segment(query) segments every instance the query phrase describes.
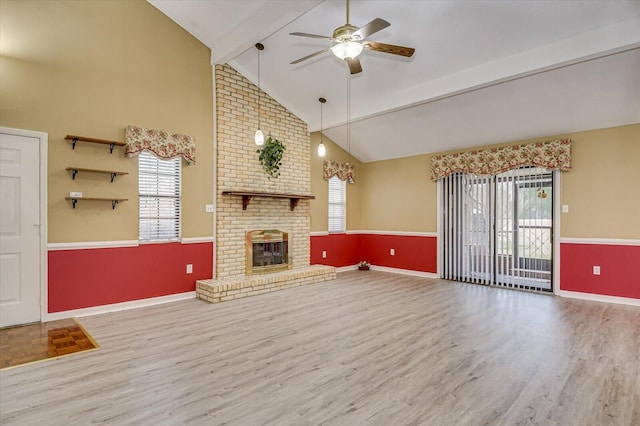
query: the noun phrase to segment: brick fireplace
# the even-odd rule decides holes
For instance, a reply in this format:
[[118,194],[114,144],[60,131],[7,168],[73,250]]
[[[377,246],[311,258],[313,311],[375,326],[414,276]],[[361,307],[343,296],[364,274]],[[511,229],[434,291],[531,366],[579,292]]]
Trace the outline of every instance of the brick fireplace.
[[[247,257],[245,241],[248,232],[258,230],[286,230],[287,237],[287,270],[265,275],[280,275],[296,272],[294,281],[300,279],[300,272],[310,282],[335,278],[335,269],[326,267],[310,267],[310,200],[300,199],[294,207],[288,198],[254,197],[249,204],[243,203],[243,198],[227,194],[236,191],[310,195],[311,188],[310,163],[310,137],[305,123],[263,92],[258,98],[258,88],[229,65],[215,65],[216,88],[217,161],[216,230],[216,276],[211,285],[217,282],[234,283],[243,288],[248,279],[255,276]],[[258,125],[258,107],[260,111],[261,130],[284,143],[285,149],[279,177],[269,179],[259,163],[254,142],[254,133]],[[213,299],[225,297],[214,291],[216,295]]]

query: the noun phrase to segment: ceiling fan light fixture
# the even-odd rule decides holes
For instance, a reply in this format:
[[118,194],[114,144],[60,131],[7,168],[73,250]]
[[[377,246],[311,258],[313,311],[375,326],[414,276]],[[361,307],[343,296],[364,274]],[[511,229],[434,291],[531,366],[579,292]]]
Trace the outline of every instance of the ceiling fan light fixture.
[[335,56],[343,60],[346,59],[353,59],[357,57],[363,50],[364,46],[360,42],[352,41],[344,41],[333,46],[331,49]]

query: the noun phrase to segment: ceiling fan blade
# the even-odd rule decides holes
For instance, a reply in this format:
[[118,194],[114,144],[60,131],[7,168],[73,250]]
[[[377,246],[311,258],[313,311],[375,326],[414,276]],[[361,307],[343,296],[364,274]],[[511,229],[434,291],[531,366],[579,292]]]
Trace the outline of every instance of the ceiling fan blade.
[[358,36],[362,40],[371,35],[391,25],[390,23],[380,18],[376,18],[353,33],[352,32],[352,36]]
[[347,61],[350,71],[351,75],[356,74],[362,72],[362,67],[358,57],[354,58],[346,58],[345,61]]
[[326,52],[332,48],[332,46],[326,48],[306,56],[292,62],[289,64],[296,64]]
[[368,41],[364,41],[363,44],[365,49],[373,50],[378,51],[385,53],[393,54],[407,57],[411,57],[416,49],[408,47],[395,45]]
[[314,38],[324,39],[333,40],[333,38],[328,36],[319,35],[306,33],[296,32],[292,32],[294,33],[289,33],[289,35],[305,37]]

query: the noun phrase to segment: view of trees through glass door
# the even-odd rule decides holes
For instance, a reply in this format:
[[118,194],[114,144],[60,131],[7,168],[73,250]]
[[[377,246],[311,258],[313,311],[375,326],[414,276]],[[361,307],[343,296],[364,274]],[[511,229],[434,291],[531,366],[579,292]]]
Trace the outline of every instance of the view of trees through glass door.
[[526,167],[488,177],[477,176],[459,173],[443,179],[442,184],[443,193],[442,230],[443,277],[468,282],[547,291],[552,291],[553,225],[553,172],[540,168]]

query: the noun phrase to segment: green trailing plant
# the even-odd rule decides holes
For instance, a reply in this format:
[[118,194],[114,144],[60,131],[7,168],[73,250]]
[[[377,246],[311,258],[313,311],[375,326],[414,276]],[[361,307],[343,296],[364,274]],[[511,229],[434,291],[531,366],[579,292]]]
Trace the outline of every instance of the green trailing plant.
[[280,175],[280,167],[282,164],[282,159],[285,147],[280,141],[269,136],[265,142],[264,146],[256,151],[259,155],[259,159],[260,163],[269,177],[278,178]]

